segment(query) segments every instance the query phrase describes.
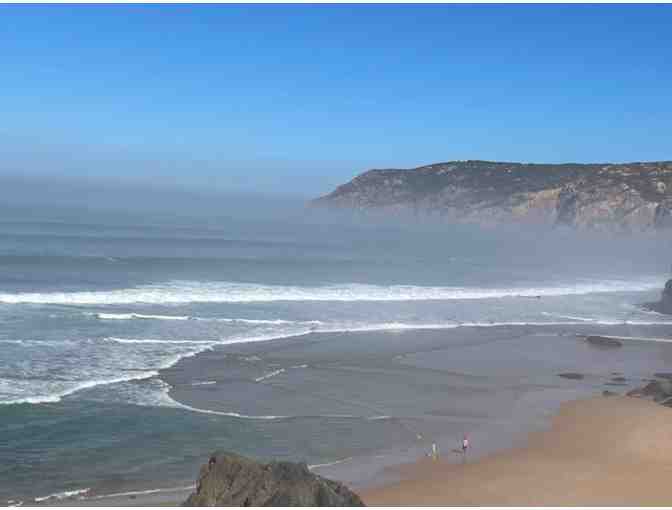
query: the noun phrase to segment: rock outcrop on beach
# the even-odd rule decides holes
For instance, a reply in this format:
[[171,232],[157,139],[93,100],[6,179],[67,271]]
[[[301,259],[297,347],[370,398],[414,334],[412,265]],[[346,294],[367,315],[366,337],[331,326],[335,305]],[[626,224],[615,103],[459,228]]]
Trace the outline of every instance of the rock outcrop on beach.
[[263,464],[231,452],[218,452],[201,468],[196,489],[182,506],[365,506],[360,498],[341,483],[326,479],[312,473],[304,463],[278,462]]
[[660,301],[653,303],[648,303],[644,305],[644,307],[657,312],[667,314],[672,314],[672,278],[666,282],[666,283],[664,288],[662,292]]
[[642,388],[638,388],[628,392],[628,396],[653,399],[656,402],[668,404],[668,402],[672,397],[672,381],[668,379],[658,379],[650,382]]
[[365,172],[330,193],[313,201],[315,205],[359,210],[428,215],[454,221],[492,225],[506,222],[563,225],[581,229],[633,230],[661,229],[672,226],[672,162],[629,163],[625,164],[531,164],[479,161],[454,161],[409,169],[376,169]]

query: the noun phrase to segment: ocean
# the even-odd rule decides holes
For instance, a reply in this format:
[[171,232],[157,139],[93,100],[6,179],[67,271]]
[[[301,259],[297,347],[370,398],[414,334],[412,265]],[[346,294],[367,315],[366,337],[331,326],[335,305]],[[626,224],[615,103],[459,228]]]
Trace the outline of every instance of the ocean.
[[[201,216],[124,214],[43,208],[26,211],[6,208],[0,219],[0,504],[14,505],[182,488],[193,485],[199,466],[214,449],[230,449],[259,458],[303,460],[319,472],[359,486],[385,477],[385,467],[418,457],[436,442],[445,451],[466,432],[484,452],[519,440],[522,432],[543,423],[560,402],[607,389],[622,391],[671,366],[672,318],[640,309],[640,303],[657,299],[669,273],[670,236],[585,234],[549,229],[480,229],[415,221],[375,221],[329,216],[302,207],[276,214]],[[604,350],[587,345],[579,335],[608,334],[631,337],[621,349]],[[581,372],[581,381],[557,377],[561,372]]]

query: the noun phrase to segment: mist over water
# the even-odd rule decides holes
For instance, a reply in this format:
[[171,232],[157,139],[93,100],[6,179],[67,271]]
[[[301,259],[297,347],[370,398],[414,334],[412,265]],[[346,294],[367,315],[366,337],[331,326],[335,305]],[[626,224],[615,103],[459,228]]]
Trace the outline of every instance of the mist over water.
[[[139,461],[130,450],[114,456],[102,446],[106,439],[83,426],[79,439],[68,436],[73,420],[93,426],[99,416],[126,416],[126,425],[105,427],[108,440],[138,441],[140,422],[163,423],[167,448],[181,450],[179,462],[163,452],[168,480],[190,480],[201,455],[218,444],[230,442],[258,456],[302,457],[317,463],[338,461],[338,437],[354,436],[351,454],[361,453],[377,434],[388,444],[405,429],[382,420],[353,425],[352,420],[391,415],[395,407],[382,386],[369,396],[352,397],[334,367],[364,366],[357,384],[374,388],[371,363],[393,362],[422,344],[423,332],[443,331],[447,343],[458,342],[457,358],[489,335],[568,335],[584,332],[616,332],[630,336],[662,338],[669,334],[672,319],[641,310],[637,304],[656,299],[670,271],[670,236],[665,233],[625,234],[583,233],[540,227],[502,227],[491,229],[449,224],[425,218],[367,217],[358,213],[330,212],[308,206],[304,199],[281,199],[262,196],[199,195],[135,190],[133,195],[111,196],[86,209],[34,195],[31,206],[5,206],[0,221],[0,388],[0,434],[12,439],[0,448],[2,486],[0,497],[35,497],[59,491],[84,489],[79,483],[111,488],[157,481],[118,477]],[[95,477],[79,471],[65,488],[63,479],[47,477],[38,489],[20,485],[16,477],[61,462],[63,444],[83,461],[99,454]],[[213,380],[195,375],[214,355],[222,356]],[[201,430],[203,440],[184,453],[186,437],[177,430]],[[301,446],[301,431],[314,427],[318,419],[324,432]],[[460,370],[480,375],[477,360],[466,357]],[[407,407],[405,419],[419,420],[428,409]],[[275,395],[272,390],[280,385],[293,385],[292,397]],[[330,388],[328,397],[313,394],[318,380]],[[492,367],[496,367],[501,351],[484,349],[478,360],[492,352]],[[291,432],[276,420],[296,418]],[[255,421],[252,431],[244,432],[240,420]],[[52,442],[39,433],[51,422]],[[41,460],[30,456],[35,447],[47,453]],[[277,348],[293,354],[279,362]],[[227,427],[226,439],[217,435],[217,426]],[[444,337],[431,337],[438,350]],[[311,380],[312,391],[298,382]]]

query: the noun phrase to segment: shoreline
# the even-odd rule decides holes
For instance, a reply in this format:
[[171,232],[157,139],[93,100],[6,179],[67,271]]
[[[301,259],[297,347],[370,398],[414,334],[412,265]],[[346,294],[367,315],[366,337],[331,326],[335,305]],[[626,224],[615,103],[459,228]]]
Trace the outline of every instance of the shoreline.
[[[594,395],[602,381],[588,380],[571,381],[558,378],[558,373],[544,374],[539,384],[511,382],[509,374],[503,375],[504,385],[523,386],[523,393],[513,396],[511,387],[503,390],[505,394],[498,393],[490,374],[462,373],[454,369],[439,373],[430,365],[438,353],[435,348],[445,348],[446,339],[462,339],[467,333],[454,329],[432,329],[401,331],[313,332],[265,342],[221,346],[181,360],[172,367],[161,370],[159,376],[170,386],[169,397],[185,409],[208,414],[229,416],[235,419],[286,422],[308,418],[394,423],[397,428],[404,429],[402,442],[384,443],[370,452],[332,451],[333,457],[311,462],[315,473],[344,482],[357,491],[399,478],[389,468],[422,459],[436,442],[444,449],[464,430],[478,428],[477,436],[487,435],[478,447],[479,456],[521,444],[530,432],[547,426],[549,419],[561,403]],[[287,387],[297,381],[302,385],[318,385],[335,366],[331,360],[297,357],[303,355],[304,346],[320,342],[340,345],[376,342],[386,343],[393,339],[401,346],[401,351],[386,355],[395,368],[409,369],[406,361],[409,357],[422,356],[421,371],[425,374],[437,374],[432,384],[444,384],[450,377],[457,378],[456,395],[443,402],[427,402],[429,412],[422,417],[399,414],[387,408],[362,406],[360,401],[352,408],[306,413],[300,405],[290,413],[286,407],[256,408],[254,404],[232,396],[229,385],[235,383],[238,394],[244,395],[259,391],[271,391],[282,397]],[[496,338],[509,337],[516,341],[520,338],[521,327],[508,325],[470,329],[471,337],[481,340],[486,332]],[[546,334],[553,343],[566,325],[551,325]],[[541,328],[527,325],[523,333],[538,342]],[[476,387],[489,395],[470,408]],[[584,344],[571,334],[563,337],[570,344]],[[404,345],[403,339],[412,337],[420,346]],[[239,360],[245,360],[245,373],[237,372]],[[425,430],[415,422],[421,419],[428,420]],[[192,383],[194,379],[209,381],[207,385]],[[425,358],[426,352],[433,352],[432,361]],[[451,407],[455,398],[461,399],[457,407]],[[468,393],[459,395],[462,383]],[[343,403],[330,397],[329,401],[337,405]],[[502,407],[501,398],[510,402]],[[258,366],[268,361],[273,362],[268,366]],[[342,369],[339,358],[336,370]],[[605,373],[604,383],[610,379]]]
[[[416,365],[408,365],[409,356],[416,358],[413,363],[437,360],[436,345],[443,344],[451,333],[463,337],[466,333],[453,330],[424,330],[390,334],[386,332],[314,333],[264,342],[233,345],[202,352],[192,357],[185,357],[169,368],[160,370],[158,377],[172,387],[167,395],[189,413],[192,405],[215,415],[224,414],[235,420],[246,420],[245,415],[231,416],[232,407],[223,398],[218,384],[192,385],[193,380],[221,381],[230,384],[232,366],[244,366],[244,373],[235,374],[235,382],[269,390],[276,387],[278,378],[299,377],[305,382],[321,379],[322,372],[315,374],[319,379],[310,379],[319,365],[296,357],[306,344],[321,338],[338,336],[339,341],[331,343],[340,346],[344,340],[355,343],[365,334],[369,342],[394,340],[403,346],[403,356],[388,352],[389,362],[405,370]],[[516,397],[515,406],[519,412],[510,412],[516,418],[500,416],[475,434],[474,463],[523,448],[530,437],[543,433],[550,427],[557,412],[570,402],[583,400],[609,387],[611,372],[597,375],[576,365],[576,369],[587,374],[585,380],[557,379],[561,374],[553,369],[546,371],[536,383],[541,390],[534,390],[524,398]],[[355,490],[368,503],[367,498],[372,498],[373,504],[399,484],[406,484],[420,476],[438,476],[435,471],[439,465],[452,472],[456,465],[443,459],[437,463],[429,462],[425,456],[431,443],[428,438],[415,444],[395,445],[383,451],[364,452],[360,455],[345,455],[314,464],[311,470],[324,477],[342,481]],[[181,482],[182,491],[159,484],[150,487],[138,487],[114,494],[94,494],[77,499],[46,500],[38,504],[54,506],[108,506],[179,505],[191,491]],[[524,331],[533,341],[530,346],[540,346],[543,338],[548,337],[551,345],[557,345],[558,338],[563,338],[565,344],[597,355],[596,362],[603,358],[602,352],[578,340],[578,326],[571,335],[555,325],[541,337],[538,328],[528,326]],[[265,362],[285,359],[296,371],[289,370],[270,378],[259,377],[269,373],[257,355],[261,355]],[[394,413],[389,416],[382,413],[374,416],[350,416],[349,419],[393,421],[401,422],[412,418]],[[642,380],[632,358],[618,349],[609,353],[625,358],[634,371],[628,375],[629,386]],[[618,326],[604,332],[624,339],[632,349],[648,349],[658,342],[635,342],[618,333]],[[504,326],[471,332],[479,337],[488,330],[498,338],[520,330]],[[450,434],[431,436],[447,451],[446,444],[454,444]],[[413,335],[414,340],[425,347],[410,349],[402,342],[405,335]],[[441,408],[432,408],[427,417],[432,420],[454,419],[436,412]],[[459,375],[473,382],[481,375]],[[581,329],[588,333],[594,332],[594,327],[586,325]],[[288,417],[277,421],[291,421],[298,417]],[[513,335],[512,341],[522,341],[518,335]],[[222,408],[215,407],[211,395]],[[221,372],[225,363],[233,364]],[[493,389],[488,382],[488,393]],[[543,387],[551,383],[553,388]]]
[[[459,455],[441,455],[437,461],[424,456],[413,462],[389,466],[384,469],[395,481],[370,485],[353,489],[368,506],[663,506],[670,500],[665,482],[672,473],[665,454],[672,445],[672,433],[667,430],[672,417],[672,409],[647,399],[627,396],[595,396],[564,402],[545,428],[529,432],[525,440],[511,447],[473,457],[462,463]],[[180,506],[194,488],[188,487],[143,490],[41,503],[51,506]]]
[[402,477],[401,481],[364,490],[359,494],[368,506],[585,506],[636,506],[669,504],[669,493],[666,483],[672,473],[666,453],[672,445],[672,432],[668,431],[672,416],[672,409],[646,399],[624,396],[600,396],[563,403],[547,430],[532,432],[524,445],[487,455],[480,459],[468,460],[465,464],[425,459],[395,468]]
[[[649,363],[638,363],[632,353],[637,351],[663,348],[669,343],[653,341],[658,336],[651,331],[644,337],[651,342],[634,341],[619,325],[597,328],[592,324],[570,325],[563,326],[514,328],[505,326],[471,330],[480,340],[487,331],[498,338],[507,337],[520,341],[531,349],[543,349],[544,339],[555,349],[561,343],[571,349],[579,349],[582,354],[576,357],[576,364],[565,366],[587,375],[577,380],[564,379],[563,371],[550,368],[546,374],[534,376],[536,389],[515,398],[509,414],[498,414],[498,418],[487,425],[479,424],[475,434],[469,434],[477,441],[473,452],[479,459],[523,447],[531,434],[549,429],[553,418],[564,403],[594,397],[616,386],[619,391],[625,391],[641,385],[648,373]],[[212,350],[178,364],[177,368],[186,369],[180,374],[170,374],[171,370],[162,371],[170,384],[176,383],[170,394],[171,398],[186,405],[231,412],[231,407],[212,407],[222,404],[211,399],[212,392],[218,393],[215,385],[188,387],[186,373],[197,373],[202,379],[215,382],[223,376],[219,371],[222,364],[232,361],[231,350],[249,357],[258,355],[267,360],[270,355],[279,365],[250,375],[249,384],[283,386],[296,377],[304,377],[318,368],[309,360],[293,358],[302,343],[313,343],[318,339],[333,337],[331,344],[340,345],[366,335],[368,342],[375,342],[376,338],[395,339],[402,345],[401,336],[413,335],[413,347],[403,346],[404,354],[388,355],[403,364],[410,358],[421,359],[423,367],[437,360],[437,348],[444,348],[448,338],[463,338],[465,331],[427,330],[396,333],[372,332],[313,333],[289,339],[295,346],[287,345],[287,339],[254,345],[250,344]],[[343,482],[360,494],[367,495],[379,487],[399,483],[414,474],[405,467],[424,463],[432,441],[437,441],[440,449],[449,451],[455,440],[452,432],[441,433],[434,427],[434,435],[411,445],[392,445],[381,450],[352,456],[346,452],[313,468],[316,474]],[[622,338],[627,345],[623,348],[605,351],[584,341],[592,333]],[[276,373],[282,364],[273,351],[276,345],[290,361],[287,365],[310,366],[297,372],[290,370],[269,378],[264,375]],[[444,419],[437,409],[431,409],[428,418]],[[627,383],[613,381],[615,374],[627,376]],[[401,419],[397,413],[380,410],[395,420]],[[424,355],[426,345],[431,347],[431,360]],[[616,363],[607,370],[603,363]],[[529,340],[521,339],[520,334],[529,336]],[[258,414],[246,408],[245,413]],[[508,371],[503,380],[512,375]],[[442,370],[448,366],[441,362]],[[601,373],[595,373],[596,366]]]

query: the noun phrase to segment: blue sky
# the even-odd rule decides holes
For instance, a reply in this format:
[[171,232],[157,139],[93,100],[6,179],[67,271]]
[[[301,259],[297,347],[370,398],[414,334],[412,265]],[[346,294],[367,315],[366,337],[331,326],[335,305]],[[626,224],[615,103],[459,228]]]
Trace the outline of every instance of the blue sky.
[[457,158],[546,162],[659,160],[672,158],[672,6],[502,5],[365,6],[361,5],[232,6],[40,6],[0,5],[0,63],[2,71],[0,142],[0,171],[6,174],[110,176],[197,187],[319,194],[370,167],[410,167]]

